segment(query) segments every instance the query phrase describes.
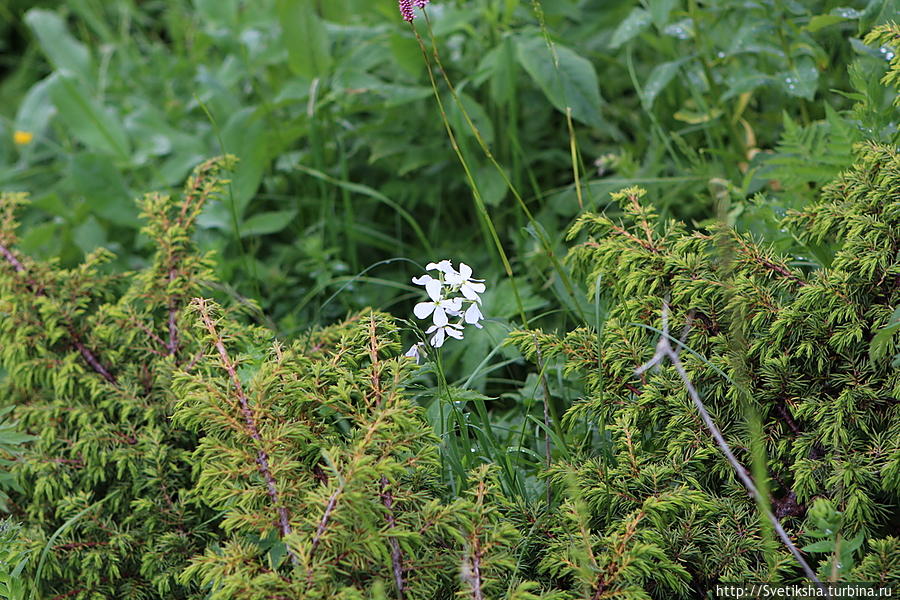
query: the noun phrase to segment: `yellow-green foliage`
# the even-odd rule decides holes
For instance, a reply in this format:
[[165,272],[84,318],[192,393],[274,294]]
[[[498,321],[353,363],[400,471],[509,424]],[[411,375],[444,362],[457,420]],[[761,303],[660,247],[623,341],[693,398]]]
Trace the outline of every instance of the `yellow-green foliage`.
[[[574,226],[570,265],[610,307],[601,330],[579,329],[563,335],[520,331],[511,337],[528,357],[565,361],[567,372],[585,378],[587,394],[564,417],[590,425],[590,440],[545,473],[555,490],[554,505],[519,506],[502,494],[495,466],[475,469],[458,498],[441,487],[440,444],[406,388],[415,366],[401,354],[398,326],[389,315],[369,310],[285,344],[232,309],[202,297],[212,261],[193,247],[190,233],[203,205],[220,192],[229,158],[201,164],[180,198],[150,195],[141,204],[157,252],[139,273],[112,273],[101,250],[74,270],[36,262],[17,252],[14,210],[25,198],[5,195],[0,208],[0,361],[7,374],[0,395],[24,430],[38,438],[13,459],[10,504],[31,559],[19,563],[41,597],[186,599],[361,598],[505,600],[698,597],[723,580],[798,580],[800,568],[773,535],[705,429],[677,373],[669,366],[637,376],[634,370],[652,356],[664,300],[670,304],[672,332],[684,336],[681,360],[741,463],[768,472],[770,506],[823,574],[845,579],[890,581],[900,576],[900,541],[894,536],[900,497],[900,375],[890,364],[891,338],[871,352],[871,339],[887,325],[900,299],[900,156],[894,148],[863,146],[856,166],[828,186],[818,201],[782,221],[826,265],[805,273],[754,239],[723,226],[691,232],[681,223],[661,220],[636,187],[614,194],[626,218],[586,214]],[[762,423],[759,436],[747,424],[752,414]]]
[[237,314],[203,298],[204,282],[211,279],[210,257],[199,255],[190,238],[204,204],[223,190],[221,172],[233,163],[228,157],[199,165],[179,199],[154,193],[143,200],[144,231],[157,248],[147,268],[135,273],[110,273],[107,252],[99,251],[74,270],[34,261],[18,253],[14,212],[25,198],[4,195],[0,208],[0,363],[7,373],[0,396],[24,429],[39,438],[10,464],[18,489],[11,492],[11,504],[33,558],[22,566],[41,597],[129,599],[404,598],[409,600],[460,597],[530,600],[557,597],[526,577],[520,568],[522,515],[502,497],[495,473],[487,467],[472,474],[471,493],[451,499],[440,485],[437,440],[405,388],[415,364],[401,355],[398,327],[389,315],[368,311],[284,346]]
[[[586,455],[551,468],[551,478],[577,498],[566,505],[573,524],[560,523],[560,535],[581,523],[580,546],[557,542],[543,563],[546,569],[578,579],[585,590],[619,589],[637,597],[689,596],[716,581],[794,579],[800,568],[760,527],[760,514],[701,421],[675,369],[669,366],[636,377],[635,370],[653,355],[665,300],[670,304],[672,336],[686,335],[680,359],[739,460],[749,469],[753,464],[752,447],[764,448],[772,510],[803,544],[814,541],[804,513],[816,498],[831,498],[840,514],[840,533],[847,541],[860,533],[865,544],[836,570],[841,578],[853,577],[852,563],[873,582],[898,577],[900,541],[895,537],[900,498],[900,374],[885,356],[869,352],[871,339],[887,322],[900,301],[900,155],[893,147],[863,146],[855,166],[826,187],[818,201],[785,217],[782,224],[813,250],[832,259],[820,269],[804,272],[751,237],[723,226],[690,233],[683,224],[663,219],[641,201],[645,191],[633,187],[614,195],[626,214],[622,222],[600,214],[584,215],[570,232],[580,240],[568,255],[570,264],[611,307],[601,331],[580,328],[561,337],[540,333],[544,355],[562,356],[569,371],[583,375],[589,393],[566,414],[567,421],[585,420],[599,429],[598,443]],[[522,331],[512,337],[526,354],[534,354],[534,332]],[[748,418],[756,413],[762,421],[762,438],[751,435]],[[812,562],[830,559],[814,546]],[[642,572],[643,564],[657,564],[655,576]]]

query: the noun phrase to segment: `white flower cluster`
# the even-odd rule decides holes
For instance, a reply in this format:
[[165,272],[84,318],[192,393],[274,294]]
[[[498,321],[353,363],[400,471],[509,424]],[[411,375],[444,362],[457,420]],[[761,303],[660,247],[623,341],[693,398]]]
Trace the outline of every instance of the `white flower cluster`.
[[[432,318],[432,325],[425,331],[426,335],[431,335],[430,344],[434,347],[441,347],[448,337],[462,340],[464,328],[469,324],[481,329],[480,321],[484,318],[480,310],[480,296],[485,290],[484,280],[472,278],[472,269],[464,263],[459,263],[459,270],[454,269],[450,260],[443,260],[437,263],[429,263],[426,267],[426,271],[437,271],[437,278],[429,274],[411,279],[414,284],[423,286],[430,300],[416,304],[413,311],[418,319]],[[413,346],[405,355],[418,359],[420,343]]]

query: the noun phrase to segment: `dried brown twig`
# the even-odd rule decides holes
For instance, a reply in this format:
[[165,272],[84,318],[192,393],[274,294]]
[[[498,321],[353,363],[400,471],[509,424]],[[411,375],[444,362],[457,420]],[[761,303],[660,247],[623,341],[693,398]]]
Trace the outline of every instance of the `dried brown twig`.
[[[670,340],[668,319],[669,315],[669,303],[664,301],[662,313],[662,334],[657,344],[655,353],[651,359],[636,370],[636,374],[641,375],[652,368],[658,367],[666,358],[672,363],[682,380],[702,419],[719,447],[752,497],[756,500],[761,510],[772,524],[779,537],[797,561],[808,578],[823,590],[825,588],[788,535],[778,519],[766,505],[765,499],[744,468],[736,458],[706,408],[680,360],[677,350],[672,347]],[[689,321],[682,335],[680,346],[682,346],[690,327]]]

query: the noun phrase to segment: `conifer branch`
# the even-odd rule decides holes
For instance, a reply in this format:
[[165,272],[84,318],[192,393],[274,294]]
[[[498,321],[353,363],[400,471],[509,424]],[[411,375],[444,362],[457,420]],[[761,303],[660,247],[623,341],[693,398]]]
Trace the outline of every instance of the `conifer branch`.
[[[602,571],[598,576],[594,585],[594,592],[590,600],[601,600],[608,587],[608,582],[614,579],[617,574],[627,565],[624,558],[627,545],[630,540],[637,532],[637,527],[640,522],[646,516],[646,512],[642,510],[631,520],[627,523],[626,528],[618,544],[612,550],[612,558],[608,565],[604,567]],[[618,564],[621,559],[623,564]]]
[[83,344],[77,334],[69,327],[68,331],[74,345],[86,362],[99,374],[111,384],[116,385],[118,380],[111,374],[107,368],[103,366],[93,353]]
[[[472,600],[484,600],[482,588],[483,586],[482,567],[481,563],[483,551],[481,547],[480,534],[480,519],[473,529],[470,541],[472,547],[471,554],[467,555],[464,559],[462,578],[470,586],[472,593]],[[478,480],[478,487],[475,494],[478,507],[482,508],[487,492],[487,485],[484,479]]]
[[0,245],[0,252],[4,257],[13,267],[16,272],[23,272],[25,269],[24,265],[20,262],[14,254],[4,245]]
[[[74,331],[70,325],[66,329],[73,344],[88,365],[99,374],[107,381],[113,385],[117,385],[117,380],[110,372],[83,343],[78,335]],[[0,245],[0,253],[13,268],[18,273],[25,273],[26,269],[21,261],[13,254],[11,250],[4,245]],[[29,281],[28,286],[35,295],[40,296],[47,296],[42,290],[38,289],[35,282]]]
[[[131,323],[142,331],[154,342],[163,348],[167,348],[166,342],[160,337],[134,314],[129,312],[128,319]],[[155,353],[160,354],[158,351],[150,350]]]
[[[392,570],[397,591],[398,600],[404,600],[404,586],[402,560],[402,552],[400,548],[398,540],[395,536],[389,536],[389,542],[391,546],[391,550]],[[381,499],[387,511],[386,516],[389,532],[396,528],[396,523],[393,511],[393,498],[388,486],[388,480],[386,476],[382,475],[380,483],[381,489]]]
[[754,483],[746,470],[735,457],[728,444],[708,412],[677,353],[670,343],[668,318],[669,314],[669,303],[664,301],[662,313],[662,334],[657,344],[656,351],[652,358],[636,370],[636,374],[642,374],[654,367],[658,366],[667,358],[674,366],[700,415],[721,450],[750,494],[771,523],[782,541],[797,561],[807,577],[822,589],[826,589],[816,575],[785,531],[777,517],[765,505],[766,500]]
[[268,455],[263,446],[263,441],[259,433],[256,420],[237,373],[236,367],[225,348],[223,339],[217,330],[216,326],[211,317],[208,305],[204,298],[195,298],[194,303],[197,307],[203,324],[212,338],[223,368],[227,371],[234,389],[235,394],[240,404],[247,431],[250,436],[258,446],[256,462],[260,473],[264,480],[268,494],[278,513],[278,520],[282,537],[290,535],[292,531],[289,520],[288,509],[280,501],[275,479],[270,468]]
[[318,546],[327,527],[333,512],[337,503],[338,496],[342,493],[345,480],[341,479],[341,483],[329,498],[324,512],[318,524],[316,532],[312,540],[309,555],[309,565],[307,568],[307,586],[311,585],[313,574],[313,566],[312,561]]
[[[174,296],[169,299],[168,311],[169,315],[168,320],[168,326],[169,338],[166,346],[169,354],[175,357],[178,347],[177,314],[178,312],[178,299]],[[174,281],[177,271],[172,267],[169,273],[169,280],[170,284]]]
[[373,393],[375,397],[375,407],[381,407],[383,392],[381,386],[381,375],[382,367],[378,355],[378,344],[376,322],[374,315],[372,315],[369,322],[369,353],[372,366],[372,371],[371,382]]
[[806,286],[807,282],[794,274],[784,267],[775,263],[764,256],[754,252],[739,235],[734,235],[740,246],[739,251],[749,260],[759,265],[765,269],[777,273],[783,277],[791,280],[801,286]]

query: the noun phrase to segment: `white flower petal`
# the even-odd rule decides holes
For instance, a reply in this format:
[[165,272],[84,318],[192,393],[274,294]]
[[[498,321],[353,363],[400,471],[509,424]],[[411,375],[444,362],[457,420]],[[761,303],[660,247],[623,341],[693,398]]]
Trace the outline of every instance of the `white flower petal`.
[[437,270],[446,274],[455,273],[455,272],[450,261],[445,259],[440,261],[436,263],[433,262],[426,265],[426,270]]
[[480,294],[484,292],[486,288],[484,283],[480,283],[473,280],[471,280],[465,285],[470,288],[475,292]]
[[432,325],[425,331],[426,335],[429,334],[430,334],[438,329],[438,326],[436,325]]
[[425,288],[427,293],[431,299],[435,302],[437,302],[441,300],[442,285],[440,281],[436,279],[431,278],[431,280],[425,283]]
[[445,327],[446,334],[457,339],[463,339],[463,332],[460,330],[453,327]]
[[416,317],[420,319],[424,319],[428,317],[435,310],[436,306],[433,302],[420,302],[415,305],[413,311]]
[[463,280],[469,280],[472,274],[472,269],[466,264],[461,262],[459,266],[459,271],[458,269],[459,274]]
[[427,285],[430,281],[434,281],[433,277],[427,274],[417,277],[413,277],[411,282],[417,285]]
[[441,327],[436,330],[435,335],[431,338],[430,342],[432,346],[437,348],[442,346],[445,340],[445,327]]
[[420,349],[423,345],[422,341],[412,345],[408,351],[403,355],[406,357],[411,358],[415,360],[416,364],[419,364],[421,356]]
[[448,318],[443,308],[439,306],[435,306],[433,316],[433,320],[434,324],[440,327],[446,326],[448,322]]
[[438,302],[438,306],[444,309],[448,309],[452,311],[460,311],[462,301],[459,297],[455,298],[444,299]]
[[465,314],[464,319],[466,323],[475,325],[478,329],[482,327],[479,323],[483,316],[477,304],[473,302],[466,311]]
[[466,283],[461,286],[460,291],[467,299],[478,302],[480,299],[477,293],[471,288],[471,284]]

